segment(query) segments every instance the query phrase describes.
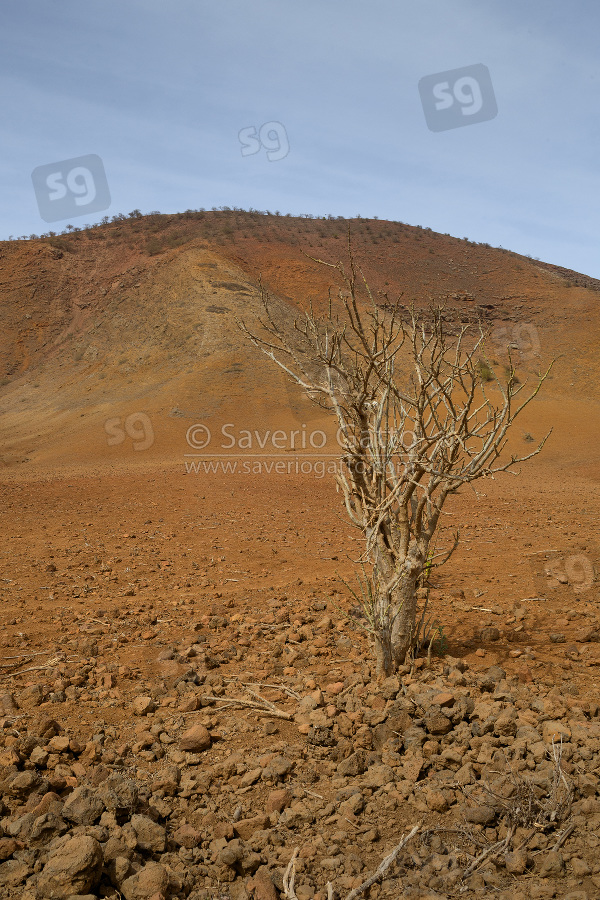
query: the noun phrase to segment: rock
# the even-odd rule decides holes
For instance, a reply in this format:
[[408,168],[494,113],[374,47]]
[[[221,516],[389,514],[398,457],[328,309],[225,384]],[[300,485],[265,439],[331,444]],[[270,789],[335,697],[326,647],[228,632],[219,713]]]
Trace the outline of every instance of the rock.
[[433,697],[432,704],[441,707],[452,707],[456,701],[455,695],[449,692],[443,692]]
[[177,845],[188,849],[192,849],[198,846],[202,840],[202,834],[199,832],[188,823],[184,823],[173,833],[172,838]]
[[335,682],[328,684],[325,688],[325,692],[330,695],[336,695],[340,694],[343,690],[344,686],[343,682]]
[[249,889],[254,891],[255,900],[278,900],[278,894],[270,875],[267,866],[261,865],[254,874],[249,885]]
[[132,710],[136,716],[140,716],[150,714],[156,710],[156,705],[152,698],[148,696],[137,696],[132,703]]
[[494,626],[487,626],[482,628],[480,634],[480,639],[482,643],[495,642],[500,639],[500,632],[498,628]]
[[231,868],[235,867],[242,859],[245,850],[243,842],[239,838],[235,838],[228,842],[218,853],[216,862]]
[[253,817],[239,820],[234,824],[235,833],[243,840],[249,840],[252,835],[255,832],[269,827],[270,821],[267,815],[258,815]]
[[16,700],[17,704],[20,709],[31,709],[40,705],[43,701],[43,694],[41,686],[36,684],[25,688],[16,695]]
[[107,811],[113,812],[118,822],[130,817],[136,807],[138,799],[138,790],[136,782],[117,773],[111,773],[99,787],[97,791],[97,795]]
[[200,752],[208,749],[211,745],[211,738],[206,726],[197,723],[187,730],[181,737],[179,743],[180,749],[190,752]]
[[86,894],[98,882],[102,868],[103,858],[100,842],[89,836],[77,835],[68,839],[56,850],[50,853],[48,860],[39,876],[38,889],[43,897],[62,899],[74,894]]
[[273,812],[281,812],[285,807],[289,806],[292,800],[292,795],[290,791],[284,788],[284,789],[273,790],[268,795],[265,806],[265,811],[268,815]]
[[3,715],[8,716],[16,712],[17,708],[12,694],[8,691],[0,692],[0,711]]
[[427,790],[425,794],[425,801],[428,808],[433,811],[440,813],[445,812],[448,808],[448,802],[441,791],[433,790]]
[[5,837],[0,838],[0,863],[10,858],[15,851],[23,847],[23,843],[13,838]]
[[542,734],[543,740],[547,743],[556,742],[560,742],[561,737],[563,741],[569,741],[571,737],[571,731],[567,725],[560,721],[545,720],[542,724]]
[[550,633],[549,638],[551,643],[565,643],[566,639],[565,635],[562,633]]
[[425,725],[429,733],[442,735],[447,733],[452,730],[452,722],[438,710],[433,709],[428,711],[424,719]]
[[365,761],[365,753],[359,749],[336,765],[338,774],[348,777],[354,777],[363,774],[365,771],[366,766]]
[[466,821],[473,824],[486,825],[490,824],[496,818],[496,811],[491,807],[483,805],[479,805],[474,807],[469,807],[463,808],[462,813]]
[[130,823],[136,835],[138,848],[145,851],[159,853],[164,852],[166,844],[166,830],[147,816],[135,814],[131,818]]
[[145,865],[136,873],[125,880],[119,888],[126,900],[151,900],[155,895],[160,896],[166,893],[169,883],[169,878],[165,867],[161,864],[150,862]]
[[34,822],[28,837],[28,842],[30,847],[43,847],[48,845],[52,839],[65,833],[68,829],[67,824],[62,817],[54,813],[48,812],[36,818]]
[[560,851],[551,851],[540,854],[537,858],[535,868],[536,873],[545,878],[562,875],[564,868],[564,859]]
[[512,707],[508,707],[499,715],[494,724],[494,733],[498,735],[506,737],[515,735],[517,731],[516,714],[516,710]]
[[36,766],[40,768],[45,768],[49,755],[48,751],[38,746],[36,746],[32,751],[29,758],[32,763]]
[[404,747],[406,751],[418,749],[420,749],[427,739],[427,734],[425,730],[417,726],[411,726],[405,730],[402,736]]
[[501,681],[506,677],[506,672],[499,666],[493,665],[488,668],[485,673],[486,679],[490,681],[494,684],[496,684]]
[[9,791],[12,796],[22,799],[26,798],[29,794],[37,788],[40,782],[40,777],[34,769],[18,773],[10,782],[9,787]]
[[366,772],[363,782],[366,787],[377,789],[391,782],[394,783],[394,774],[393,770],[389,765],[381,764],[376,764],[369,767]]
[[519,875],[524,873],[527,866],[527,853],[523,850],[517,850],[519,851],[509,852],[505,854],[506,871],[510,874]]
[[574,877],[581,878],[591,874],[591,868],[588,862],[578,857],[571,857],[570,863],[571,870]]
[[130,872],[131,868],[130,860],[124,856],[118,856],[113,858],[107,863],[105,855],[105,868],[108,873],[111,882],[115,887],[119,887],[128,876]]
[[101,798],[88,786],[83,785],[76,788],[69,796],[62,809],[62,817],[79,825],[92,825],[99,819],[104,809],[104,804]]
[[70,738],[66,735],[56,735],[48,742],[47,747],[48,750],[53,753],[66,753],[69,749]]
[[27,864],[15,859],[10,859],[0,864],[0,888],[7,887],[13,887],[23,882],[31,872],[31,868]]
[[292,761],[282,756],[277,755],[271,759],[263,769],[261,775],[262,780],[276,782],[282,781],[291,771],[294,765]]

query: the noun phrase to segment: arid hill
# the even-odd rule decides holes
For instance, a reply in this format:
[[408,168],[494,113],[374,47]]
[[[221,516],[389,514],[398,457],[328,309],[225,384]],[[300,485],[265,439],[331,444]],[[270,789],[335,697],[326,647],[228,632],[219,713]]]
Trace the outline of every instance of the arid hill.
[[323,417],[240,334],[234,318],[253,319],[260,308],[260,283],[272,294],[281,314],[291,315],[311,301],[321,310],[331,288],[337,292],[336,273],[308,257],[334,262],[347,258],[348,229],[356,258],[379,301],[425,304],[434,299],[459,309],[462,319],[480,319],[493,330],[488,352],[501,368],[506,362],[506,345],[511,341],[519,374],[532,373],[553,357],[558,358],[534,417],[541,416],[539,431],[552,419],[557,427],[556,450],[561,446],[561,420],[569,448],[573,430],[581,425],[587,465],[598,457],[590,433],[599,394],[596,343],[600,296],[600,281],[503,250],[400,223],[375,220],[310,219],[227,210],[169,215],[132,216],[83,231],[1,244],[0,347],[0,458],[5,466],[57,465],[107,461],[117,465],[137,443],[136,461],[183,460],[186,429],[196,422],[235,423],[241,428],[288,428]]

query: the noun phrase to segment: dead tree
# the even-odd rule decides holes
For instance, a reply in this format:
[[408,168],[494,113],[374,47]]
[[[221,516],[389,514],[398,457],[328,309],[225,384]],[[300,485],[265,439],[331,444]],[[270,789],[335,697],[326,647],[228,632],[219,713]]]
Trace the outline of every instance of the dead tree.
[[[485,355],[485,335],[480,326],[458,324],[442,306],[421,313],[385,302],[378,305],[350,250],[349,268],[316,260],[337,270],[346,289],[339,292],[340,311],[335,313],[330,292],[328,312],[317,315],[312,306],[294,323],[274,314],[266,291],[262,295],[265,314],[260,332],[238,323],[248,338],[291,377],[312,400],[335,415],[342,440],[341,463],[337,476],[348,518],[364,534],[365,546],[361,562],[369,567],[364,603],[380,676],[393,674],[405,660],[418,641],[417,588],[422,575],[432,564],[432,542],[446,499],[465,485],[500,472],[520,474],[513,466],[539,454],[549,434],[526,456],[506,455],[507,433],[520,413],[537,394],[550,369],[538,376],[537,385],[522,399],[516,400],[527,384],[518,381],[511,362],[504,384],[494,375]],[[457,536],[445,559],[457,544]],[[480,369],[485,361],[485,379]]]

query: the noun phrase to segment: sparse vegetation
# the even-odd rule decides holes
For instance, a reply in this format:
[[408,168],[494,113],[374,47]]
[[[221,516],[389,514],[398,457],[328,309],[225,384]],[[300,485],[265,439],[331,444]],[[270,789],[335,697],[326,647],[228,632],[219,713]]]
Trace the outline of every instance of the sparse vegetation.
[[[511,376],[504,387],[495,377],[482,353],[486,335],[456,321],[440,306],[421,313],[392,304],[378,305],[350,249],[348,274],[343,265],[314,260],[337,271],[343,286],[339,293],[341,312],[334,312],[331,297],[328,312],[319,316],[311,308],[292,326],[274,318],[267,293],[263,292],[264,317],[259,331],[238,323],[246,336],[304,390],[310,399],[335,416],[343,445],[337,482],[349,520],[363,535],[365,546],[360,562],[371,570],[359,581],[368,630],[373,640],[379,675],[390,676],[401,666],[419,641],[417,621],[417,590],[426,567],[445,563],[458,544],[458,533],[440,561],[429,561],[429,551],[446,499],[469,482],[501,472],[514,472],[513,465],[539,454],[548,436],[528,456],[501,459],[511,425],[538,392],[548,372],[541,376],[531,394],[515,406],[515,399],[522,389]],[[485,393],[485,383],[493,378],[498,395],[494,400]]]

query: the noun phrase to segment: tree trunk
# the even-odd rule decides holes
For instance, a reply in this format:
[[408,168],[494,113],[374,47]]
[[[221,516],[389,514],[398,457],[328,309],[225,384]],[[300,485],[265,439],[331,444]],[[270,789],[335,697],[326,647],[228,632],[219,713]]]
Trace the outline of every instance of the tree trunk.
[[407,655],[411,650],[415,635],[417,599],[416,595],[418,583],[423,567],[422,557],[417,548],[411,548],[404,563],[404,574],[394,592],[393,601],[393,609],[396,614],[394,620],[391,632],[391,647],[393,666],[394,671],[405,662]]
[[418,574],[405,575],[398,587],[394,597],[394,607],[397,612],[392,629],[391,640],[391,648],[394,671],[405,662],[407,655],[411,649],[414,638],[416,614],[416,594],[418,579]]
[[395,673],[394,658],[392,648],[390,629],[386,629],[380,633],[376,633],[374,637],[377,672],[377,677],[387,677]]

